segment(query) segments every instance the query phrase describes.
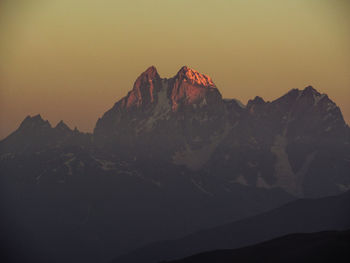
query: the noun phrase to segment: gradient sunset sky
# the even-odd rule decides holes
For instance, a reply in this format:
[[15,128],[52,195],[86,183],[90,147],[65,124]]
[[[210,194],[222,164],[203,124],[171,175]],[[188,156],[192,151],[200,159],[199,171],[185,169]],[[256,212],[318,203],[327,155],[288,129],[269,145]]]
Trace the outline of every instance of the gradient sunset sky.
[[40,114],[54,126],[61,118],[72,128],[76,126],[83,131],[92,131],[96,121],[100,116],[131,89],[137,76],[151,65],[155,65],[161,77],[172,77],[182,66],[186,65],[211,76],[224,97],[240,99],[244,103],[258,94],[266,100],[273,100],[294,88],[302,89],[310,84],[322,93],[327,93],[341,108],[347,123],[350,123],[350,1],[344,0],[188,0],[17,0],[0,0],[0,138],[4,137],[17,128],[21,121],[28,115]]

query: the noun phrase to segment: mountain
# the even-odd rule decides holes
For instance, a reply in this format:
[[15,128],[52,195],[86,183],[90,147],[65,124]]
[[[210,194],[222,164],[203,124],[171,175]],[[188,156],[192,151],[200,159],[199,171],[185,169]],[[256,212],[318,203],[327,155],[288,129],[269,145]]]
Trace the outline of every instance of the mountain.
[[[330,230],[345,230],[350,229],[350,191],[341,195],[316,199],[301,199],[264,213],[228,224],[213,228],[200,231],[179,239],[154,243],[133,251],[128,254],[117,258],[114,262],[131,263],[135,263],[139,262],[148,263],[159,262],[163,260],[172,260],[185,257],[202,252],[223,249],[230,249],[242,247],[250,245],[289,234],[296,233],[306,233]],[[266,255],[273,256],[274,253],[266,252]],[[299,248],[293,246],[293,250]],[[290,248],[287,246],[281,249]]]
[[[135,82],[133,89],[98,120],[94,132],[94,137],[97,142],[104,147],[123,148],[123,154],[128,153],[133,157],[144,159],[150,158],[172,163],[176,151],[181,155],[182,148],[191,145],[195,147],[205,147],[213,148],[211,144],[213,139],[217,141],[225,126],[224,118],[225,112],[224,104],[220,93],[210,77],[201,74],[185,66],[171,79],[161,79],[155,67],[151,67],[139,76]],[[175,162],[181,163],[180,157]],[[222,127],[221,132],[216,127]],[[188,159],[197,157],[190,156]]]
[[306,262],[304,263],[319,262],[348,262],[350,259],[350,230],[338,232],[334,231],[305,234],[293,234],[255,245],[233,250],[221,250],[203,253],[179,260],[171,261],[166,261],[170,263],[202,263],[217,262],[224,263],[233,262],[250,263],[259,262],[263,259],[271,263]]
[[223,99],[211,78],[185,66],[171,79],[161,79],[155,67],[151,67],[139,76],[130,92],[118,102],[98,120],[94,132],[95,141],[102,147],[140,161],[157,163],[161,162],[184,166],[190,170],[200,174],[201,181],[197,181],[206,192],[211,187],[214,174],[221,174],[213,180],[220,180],[222,185],[229,185],[234,182],[261,188],[280,188],[296,196],[317,197],[339,193],[350,187],[349,167],[350,145],[350,129],[345,123],[339,107],[325,94],[320,93],[310,86],[302,90],[294,89],[283,96],[271,102],[265,102],[260,96],[250,100],[246,106],[235,99]]
[[0,153],[5,154],[29,152],[35,152],[50,147],[57,147],[63,145],[74,145],[83,144],[91,141],[91,135],[82,133],[76,129],[72,130],[61,120],[54,128],[47,120],[43,120],[39,114],[32,117],[28,116],[23,120],[18,129],[11,134],[6,138],[0,142]]
[[[186,66],[182,67],[176,75],[169,79],[161,78],[153,65],[140,75],[135,82],[133,88],[125,97],[121,99],[97,121],[93,134],[83,134],[76,130],[72,131],[62,121],[54,128],[39,115],[26,118],[17,130],[7,138],[0,142],[0,152],[6,154],[24,151],[35,151],[55,145],[82,145],[96,149],[108,156],[106,161],[112,161],[114,155],[124,160],[135,161],[141,166],[181,167],[203,191],[210,193],[214,185],[227,190],[234,183],[265,189],[278,188],[298,197],[320,197],[340,193],[350,188],[350,158],[350,129],[344,120],[340,109],[326,94],[322,94],[310,86],[302,90],[294,89],[270,103],[257,96],[245,105],[235,99],[223,99],[217,87],[211,78]],[[154,172],[147,180],[164,184],[167,179]]]
[[39,253],[45,246],[49,258],[58,262],[103,262],[154,241],[176,239],[203,229],[207,229],[261,213],[301,197],[321,197],[343,193],[350,188],[350,130],[344,121],[339,107],[327,96],[310,87],[300,90],[292,90],[280,98],[270,102],[258,96],[244,105],[236,99],[224,99],[211,78],[184,65],[172,78],[162,78],[154,67],[150,67],[137,78],[132,89],[97,121],[93,134],[85,133],[70,129],[63,121],[53,126],[39,115],[26,117],[17,130],[0,142],[0,208],[3,212],[2,227],[4,235],[16,236]]

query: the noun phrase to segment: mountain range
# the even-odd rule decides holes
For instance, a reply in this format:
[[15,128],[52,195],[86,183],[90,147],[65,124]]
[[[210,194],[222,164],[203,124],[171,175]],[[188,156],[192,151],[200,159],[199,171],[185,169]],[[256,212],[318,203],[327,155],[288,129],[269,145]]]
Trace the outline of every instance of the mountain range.
[[48,255],[55,255],[55,262],[96,262],[107,261],[154,241],[176,239],[202,229],[213,227],[258,214],[299,198],[316,198],[340,194],[350,189],[350,128],[345,122],[338,106],[326,95],[309,86],[301,90],[294,89],[277,99],[270,102],[256,96],[245,105],[236,99],[223,99],[212,78],[185,66],[172,78],[161,78],[155,67],[150,67],[136,79],[133,88],[97,121],[93,133],[85,133],[69,128],[62,120],[54,127],[39,115],[26,117],[17,130],[0,142],[0,157],[1,209],[6,212],[2,218],[2,228],[9,238],[17,236],[26,241],[34,252],[45,247]]

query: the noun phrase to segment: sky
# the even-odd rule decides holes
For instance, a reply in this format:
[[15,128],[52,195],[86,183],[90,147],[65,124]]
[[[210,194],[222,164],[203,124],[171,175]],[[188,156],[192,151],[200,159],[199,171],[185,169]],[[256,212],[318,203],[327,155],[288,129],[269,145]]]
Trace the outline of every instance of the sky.
[[151,65],[155,65],[161,77],[172,77],[184,65],[211,76],[224,98],[238,98],[244,103],[258,95],[267,100],[274,100],[294,88],[302,89],[310,84],[321,93],[325,93],[340,106],[346,121],[350,122],[350,1],[344,0],[197,0],[7,0],[0,0],[0,139],[14,131],[26,116],[40,114],[54,126],[62,119],[72,128],[91,132],[98,118],[131,89],[136,78]]

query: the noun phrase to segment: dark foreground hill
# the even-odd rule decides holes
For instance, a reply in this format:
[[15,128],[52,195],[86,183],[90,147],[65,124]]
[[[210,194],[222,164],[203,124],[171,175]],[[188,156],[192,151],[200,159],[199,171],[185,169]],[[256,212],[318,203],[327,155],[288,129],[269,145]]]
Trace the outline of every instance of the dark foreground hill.
[[181,258],[202,252],[220,249],[231,249],[254,244],[260,242],[288,234],[314,232],[330,230],[345,230],[350,228],[350,192],[337,196],[315,199],[301,199],[290,203],[274,210],[252,217],[218,227],[201,231],[180,239],[173,240],[154,243],[134,251],[115,260],[114,263],[152,263],[167,260]]
[[165,262],[169,263],[230,263],[234,262],[245,263],[258,263],[262,262],[275,263],[330,263],[334,262],[341,263],[345,263],[350,262],[350,230],[337,232],[335,231],[301,234],[293,234],[274,239],[266,242],[255,245],[237,249],[229,250],[220,250],[202,253],[179,260]]

